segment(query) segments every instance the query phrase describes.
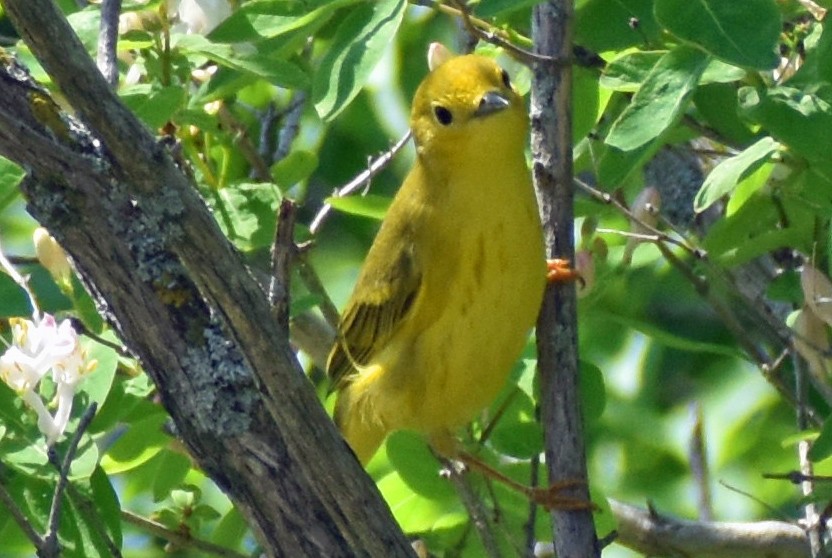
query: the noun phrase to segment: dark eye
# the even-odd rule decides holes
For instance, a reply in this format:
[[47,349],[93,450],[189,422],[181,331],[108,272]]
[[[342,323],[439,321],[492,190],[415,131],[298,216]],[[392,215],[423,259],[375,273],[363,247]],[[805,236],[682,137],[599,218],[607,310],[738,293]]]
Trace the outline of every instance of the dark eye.
[[453,119],[453,116],[450,110],[442,106],[438,105],[434,107],[434,113],[437,120],[441,125],[446,126],[452,123]]
[[502,81],[505,87],[507,88],[511,88],[511,83],[509,75],[507,71],[506,70],[502,70],[501,75]]

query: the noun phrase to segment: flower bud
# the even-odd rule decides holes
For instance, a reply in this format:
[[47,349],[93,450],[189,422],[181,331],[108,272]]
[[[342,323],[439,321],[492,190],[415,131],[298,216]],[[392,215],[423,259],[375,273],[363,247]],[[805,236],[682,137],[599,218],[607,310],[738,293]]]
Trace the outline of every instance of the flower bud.
[[65,252],[57,242],[48,232],[44,227],[38,227],[33,234],[33,241],[37,259],[50,274],[58,285],[63,289],[68,288],[71,284],[72,269]]

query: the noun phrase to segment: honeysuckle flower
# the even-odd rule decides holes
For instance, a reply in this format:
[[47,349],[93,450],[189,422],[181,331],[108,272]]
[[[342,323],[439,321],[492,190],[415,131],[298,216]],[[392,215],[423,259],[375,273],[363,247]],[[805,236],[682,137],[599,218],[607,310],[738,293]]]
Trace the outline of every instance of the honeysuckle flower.
[[168,8],[171,13],[177,13],[182,29],[174,25],[174,30],[183,31],[189,34],[207,34],[216,27],[231,14],[231,7],[227,0],[168,0]]
[[[82,379],[95,368],[96,361],[89,361],[69,320],[63,320],[59,325],[52,315],[46,314],[36,322],[13,317],[10,321],[12,332],[12,344],[0,358],[0,378],[24,400],[38,414],[38,427],[46,437],[48,445],[52,445],[63,433],[68,423],[76,388]],[[49,372],[56,386],[56,397],[57,409],[54,416],[50,414],[37,390],[39,383]]]

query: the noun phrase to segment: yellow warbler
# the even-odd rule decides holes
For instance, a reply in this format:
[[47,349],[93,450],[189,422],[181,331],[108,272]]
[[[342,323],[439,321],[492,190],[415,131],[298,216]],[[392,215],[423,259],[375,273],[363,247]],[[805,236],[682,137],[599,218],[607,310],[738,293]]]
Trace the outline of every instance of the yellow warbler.
[[540,307],[547,274],[542,234],[534,192],[524,156],[528,119],[522,98],[512,86],[507,72],[491,59],[477,55],[451,56],[443,47],[432,46],[435,66],[416,91],[410,120],[417,151],[416,162],[394,200],[374,242],[342,316],[337,339],[326,366],[338,392],[335,420],[362,464],[368,462],[389,432],[404,428],[423,434],[436,450],[449,457],[456,455],[454,432],[495,399],[523,347]]

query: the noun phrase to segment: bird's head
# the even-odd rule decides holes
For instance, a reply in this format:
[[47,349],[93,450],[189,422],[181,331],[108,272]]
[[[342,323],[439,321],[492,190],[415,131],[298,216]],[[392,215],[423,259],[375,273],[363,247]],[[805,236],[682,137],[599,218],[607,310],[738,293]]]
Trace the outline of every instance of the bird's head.
[[419,155],[437,158],[450,154],[463,152],[469,147],[497,152],[506,146],[515,149],[522,149],[528,127],[528,119],[522,98],[512,85],[508,73],[490,58],[478,55],[464,55],[442,59],[420,85],[414,97],[411,119],[411,125]]

